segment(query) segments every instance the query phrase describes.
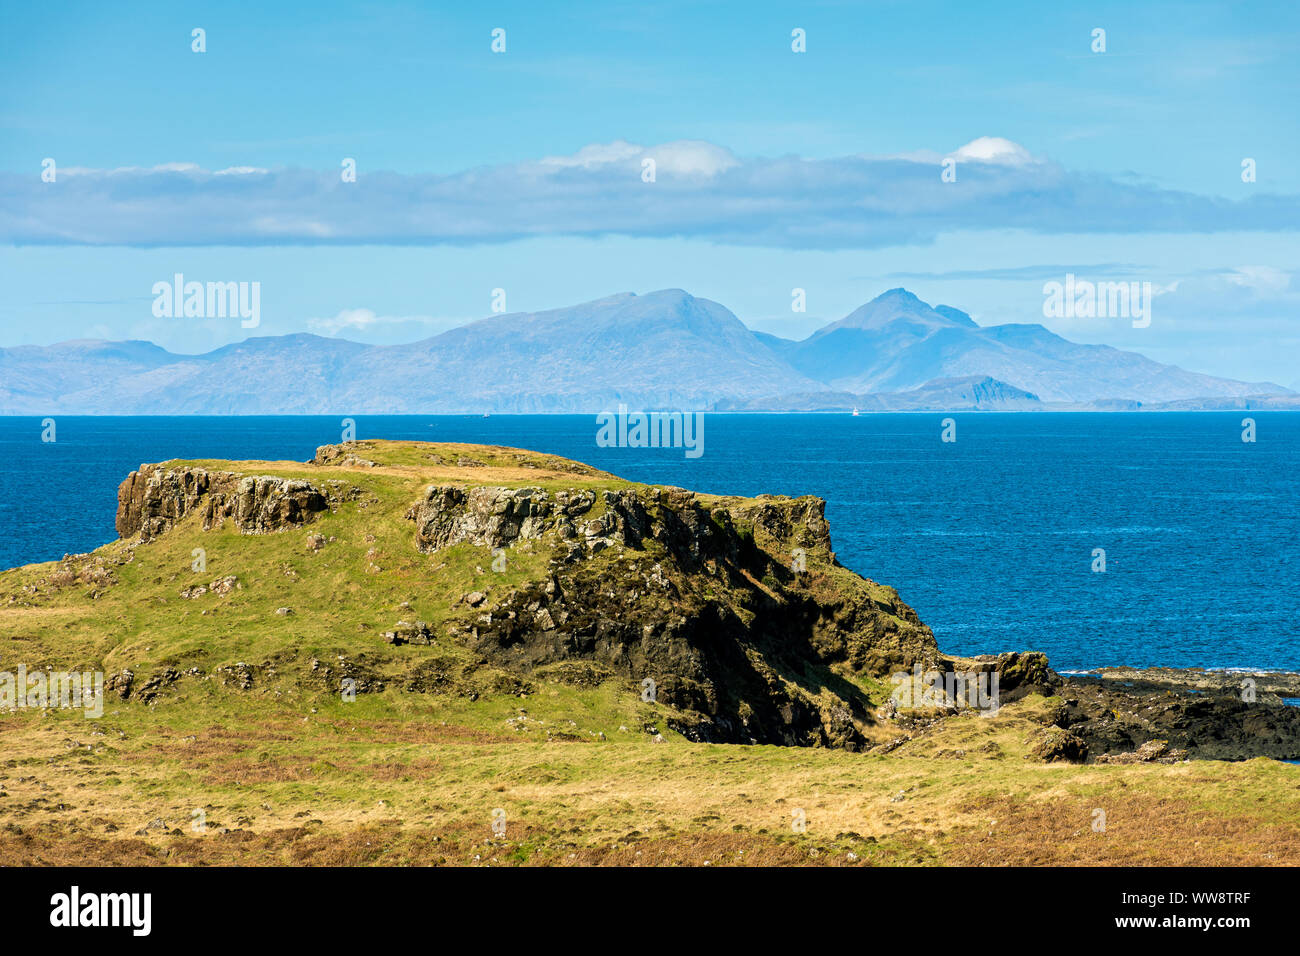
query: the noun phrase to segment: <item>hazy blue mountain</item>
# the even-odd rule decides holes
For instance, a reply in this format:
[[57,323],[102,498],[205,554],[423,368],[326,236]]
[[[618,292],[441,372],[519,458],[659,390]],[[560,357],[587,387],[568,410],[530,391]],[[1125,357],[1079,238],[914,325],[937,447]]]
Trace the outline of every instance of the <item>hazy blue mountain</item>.
[[1150,403],[1196,398],[1225,398],[1287,391],[1274,383],[1244,383],[1196,373],[1158,363],[1138,354],[1105,346],[1075,344],[1034,323],[979,327],[965,312],[946,306],[931,307],[904,289],[893,289],[801,341],[776,346],[780,354],[804,375],[824,382],[834,390],[857,393],[906,391],[940,378],[988,377],[1038,395],[1045,402],[1087,403],[1109,399]]
[[352,381],[342,383],[337,393],[343,407],[369,408],[378,396],[381,407],[408,410],[492,410],[522,412],[583,412],[615,409],[619,403],[654,408],[707,408],[724,399],[770,394],[816,386],[767,349],[726,307],[673,289],[641,295],[625,293],[577,306],[536,313],[490,317],[411,345],[373,348],[356,359]]
[[764,346],[727,308],[676,289],[638,296],[628,292],[576,306],[544,312],[496,315],[406,346],[373,346],[307,334],[254,338],[198,356],[174,355],[152,345],[149,352],[133,348],[144,343],[67,343],[49,348],[0,349],[0,413],[244,413],[591,412],[618,407],[708,409],[720,401],[819,388]]
[[253,338],[200,355],[177,355],[147,342],[72,341],[50,346],[0,349],[0,414],[287,414],[310,413],[596,412],[627,404],[630,409],[929,409],[1062,407],[1133,408],[1178,401],[1189,407],[1262,407],[1259,396],[1287,394],[1273,383],[1244,383],[1193,373],[1110,347],[1074,344],[1033,323],[982,327],[956,307],[931,307],[904,289],[893,289],[798,342],[751,331],[723,305],[676,290],[623,294],[553,311],[496,315],[412,344],[381,347],[307,334]]

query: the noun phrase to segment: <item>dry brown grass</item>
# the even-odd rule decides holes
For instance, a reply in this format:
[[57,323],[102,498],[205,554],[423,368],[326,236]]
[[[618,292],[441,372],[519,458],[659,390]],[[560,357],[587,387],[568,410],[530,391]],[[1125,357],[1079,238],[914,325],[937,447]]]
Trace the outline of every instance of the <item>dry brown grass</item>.
[[[953,842],[948,861],[960,865],[1107,866],[1221,866],[1300,865],[1300,817],[1287,821],[1263,822],[1256,816],[1227,814],[1194,805],[1184,800],[1134,793],[1120,796],[1109,794],[1100,799],[1042,800],[1006,797],[980,804],[978,810],[989,817],[989,829],[970,832],[962,839]],[[1105,832],[1092,830],[1094,809],[1105,809]]]

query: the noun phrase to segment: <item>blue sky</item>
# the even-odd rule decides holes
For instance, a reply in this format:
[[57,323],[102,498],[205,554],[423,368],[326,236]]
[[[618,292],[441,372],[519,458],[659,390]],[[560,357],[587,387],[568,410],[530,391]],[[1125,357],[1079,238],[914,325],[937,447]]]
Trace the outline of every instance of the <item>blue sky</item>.
[[[195,3],[19,5],[5,11],[0,67],[0,346],[84,337],[148,338],[179,351],[201,351],[248,335],[235,321],[153,318],[151,285],[182,271],[188,279],[260,281],[264,335],[309,330],[367,341],[407,342],[488,313],[492,288],[505,288],[510,311],[558,307],[620,291],[678,287],[723,302],[752,327],[798,338],[893,285],[966,309],[980,322],[1041,322],[1076,340],[1112,343],[1205,372],[1293,384],[1300,376],[1300,168],[1299,7],[1282,3],[1000,3],[700,3],[316,4]],[[1044,320],[1042,284],[1065,274],[1152,282],[1158,293],[1148,329],[1117,320]],[[790,312],[791,288],[808,289],[808,312]],[[957,159],[957,183],[939,182],[943,159]],[[344,157],[357,160],[357,183],[339,181]],[[491,30],[506,29],[506,53],[491,52]],[[206,53],[191,52],[192,28],[206,30]],[[791,52],[793,28],[806,30],[807,53]],[[1255,159],[1257,182],[1242,183],[1241,161]],[[639,178],[644,158],[658,163],[653,185]],[[45,157],[56,160],[56,182],[40,181]],[[1106,30],[1106,52],[1092,53],[1093,29]]]

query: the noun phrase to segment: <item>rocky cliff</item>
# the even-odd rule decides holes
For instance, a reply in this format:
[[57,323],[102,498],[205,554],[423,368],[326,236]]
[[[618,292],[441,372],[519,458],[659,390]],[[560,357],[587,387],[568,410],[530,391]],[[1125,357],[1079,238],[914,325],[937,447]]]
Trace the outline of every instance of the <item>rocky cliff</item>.
[[[451,641],[469,649],[491,666],[519,675],[559,674],[563,679],[594,684],[612,680],[672,710],[665,724],[696,740],[864,747],[881,699],[872,682],[917,663],[939,666],[934,636],[893,590],[860,577],[836,562],[821,498],[716,498],[676,489],[591,481],[600,473],[539,457],[531,463],[584,479],[574,484],[475,483],[484,462],[458,455],[455,466],[463,479],[420,485],[400,514],[373,509],[366,519],[377,526],[396,517],[406,521],[409,554],[503,570],[526,554],[535,570],[525,577],[485,574],[483,587],[444,602],[435,622],[403,620],[382,631],[393,646]],[[334,478],[337,473],[386,474],[384,443],[322,448],[304,476],[248,475],[194,465],[142,465],[119,489],[118,531],[145,542],[190,519],[205,532],[229,523],[243,535],[299,529],[349,498],[352,481]]]
[[163,533],[188,514],[201,511],[203,527],[208,529],[229,519],[244,533],[263,533],[305,523],[329,507],[328,494],[305,481],[269,476],[246,476],[223,471],[209,471],[202,468],[169,468],[163,465],[143,465],[125,479],[119,488],[115,527],[122,537],[137,535],[146,540]]

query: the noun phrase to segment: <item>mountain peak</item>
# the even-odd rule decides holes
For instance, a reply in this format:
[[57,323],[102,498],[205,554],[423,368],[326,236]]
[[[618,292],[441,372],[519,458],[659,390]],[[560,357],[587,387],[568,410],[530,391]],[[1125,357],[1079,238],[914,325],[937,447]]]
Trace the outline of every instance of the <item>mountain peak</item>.
[[874,298],[869,304],[879,303],[889,301],[894,301],[912,303],[918,304],[924,307],[928,308],[929,306],[921,300],[913,293],[903,287],[897,287],[885,291]]
[[642,294],[639,299],[646,303],[661,306],[678,306],[696,301],[695,297],[683,289],[677,288],[667,288],[653,291]]
[[928,328],[937,328],[957,324],[954,319],[934,309],[914,294],[901,286],[880,294],[842,319],[819,330],[811,338],[818,338],[828,333],[841,329],[879,330],[900,320],[906,325]]

